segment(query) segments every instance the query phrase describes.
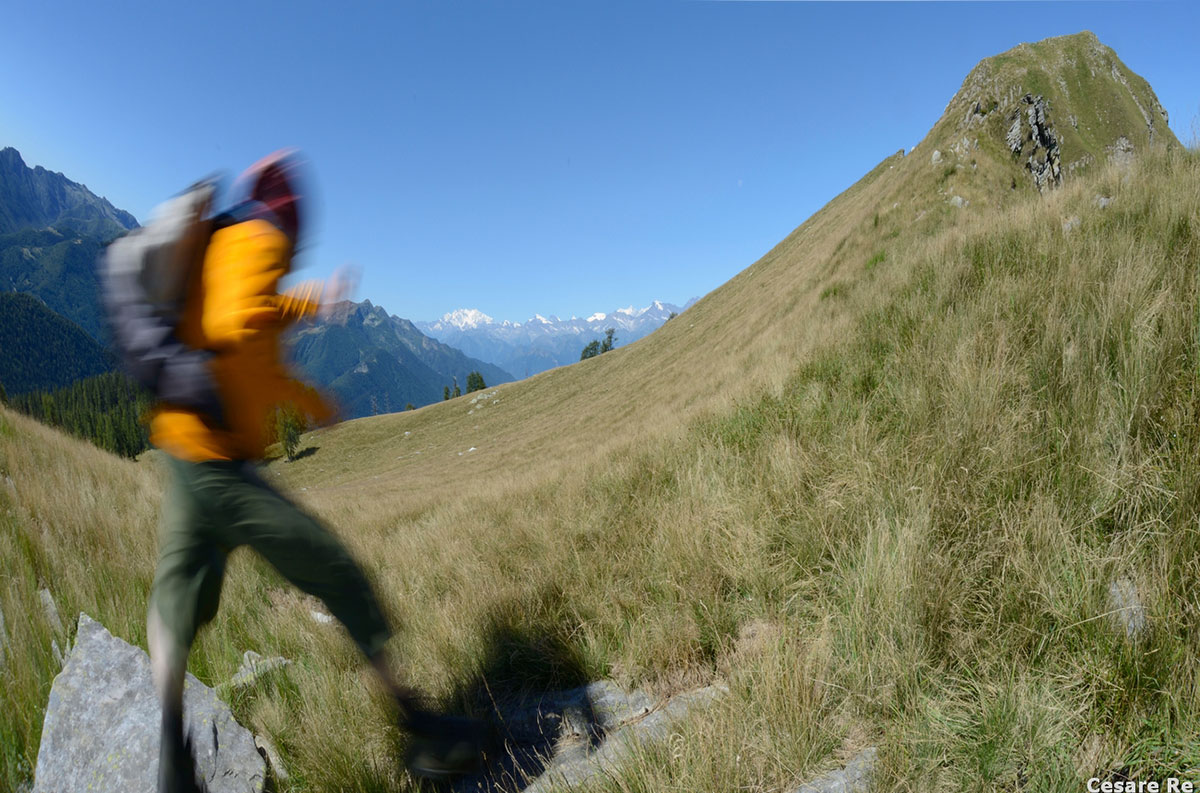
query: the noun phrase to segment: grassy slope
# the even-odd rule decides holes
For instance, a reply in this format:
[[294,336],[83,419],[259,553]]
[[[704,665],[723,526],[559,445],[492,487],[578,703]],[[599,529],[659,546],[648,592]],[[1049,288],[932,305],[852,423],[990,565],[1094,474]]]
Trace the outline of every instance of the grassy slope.
[[[336,527],[365,560],[403,629],[393,644],[410,671],[445,701],[472,704],[484,680],[494,693],[610,676],[664,690],[724,676],[734,695],[608,786],[624,790],[780,789],[835,763],[866,742],[883,746],[883,788],[988,789],[1032,779],[1036,789],[1079,790],[1078,775],[1118,772],[1147,777],[1197,765],[1197,488],[1195,263],[1200,253],[1200,168],[1193,154],[1150,155],[1128,171],[1101,169],[1045,199],[982,188],[966,212],[949,208],[945,182],[965,174],[931,166],[924,143],[921,156],[892,157],[732,281],[646,340],[581,364],[501,387],[485,408],[466,397],[411,413],[353,421],[307,437],[317,451],[299,462],[267,469]],[[157,478],[152,460],[128,465],[4,412],[0,433],[0,512],[7,576],[0,591],[10,637],[27,662],[10,663],[1,703],[2,778],[13,782],[36,754],[38,722],[53,671],[45,629],[12,615],[34,611],[38,578],[53,588],[66,615],[86,609],[128,640],[145,641],[140,624],[150,577]],[[191,669],[214,684],[232,675],[245,648],[298,659],[286,678],[233,701],[240,718],[281,745],[297,790],[384,790],[396,780],[394,735],[345,638],[306,619],[306,606],[255,558],[234,556],[221,614],[199,644]],[[1145,599],[1151,630],[1138,644],[1111,628],[1106,587],[1117,576],[1132,577]],[[1082,225],[1064,234],[1061,221],[1073,215]],[[1096,193],[1115,199],[1101,211]]]

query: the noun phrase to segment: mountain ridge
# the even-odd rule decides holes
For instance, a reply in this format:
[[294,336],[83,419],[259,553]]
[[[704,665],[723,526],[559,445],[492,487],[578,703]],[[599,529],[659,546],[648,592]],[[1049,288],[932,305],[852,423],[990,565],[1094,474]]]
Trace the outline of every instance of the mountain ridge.
[[553,368],[577,362],[583,346],[592,340],[602,338],[609,327],[615,328],[617,345],[625,345],[641,339],[658,328],[672,316],[680,314],[696,302],[698,298],[692,298],[682,307],[656,300],[640,310],[631,306],[607,312],[597,312],[586,318],[561,319],[555,315],[545,316],[537,314],[524,322],[497,321],[477,309],[459,309],[445,314],[440,320],[415,322],[421,331],[472,356],[492,363],[518,375],[529,376]]
[[28,167],[15,147],[0,148],[0,235],[27,229],[55,228],[59,231],[97,237],[107,241],[136,227],[138,223],[132,214],[114,207],[107,199],[94,194],[83,184],[72,181],[60,172],[51,171],[40,166]]
[[288,351],[299,368],[312,381],[331,390],[339,400],[345,416],[351,418],[403,410],[409,403],[418,407],[442,400],[444,388],[456,383],[465,390],[468,373],[480,371],[489,386],[513,380],[509,373],[426,336],[411,321],[392,315],[368,299],[360,302],[344,301],[335,306],[325,319],[310,322],[296,328],[285,338]]

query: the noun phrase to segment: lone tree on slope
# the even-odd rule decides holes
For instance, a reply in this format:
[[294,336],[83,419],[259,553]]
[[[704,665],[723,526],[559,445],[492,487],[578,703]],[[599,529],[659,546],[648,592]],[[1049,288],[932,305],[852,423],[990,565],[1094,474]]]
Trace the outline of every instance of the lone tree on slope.
[[613,349],[615,345],[615,328],[607,328],[604,341],[594,340],[584,347],[579,360],[585,360],[607,352]]

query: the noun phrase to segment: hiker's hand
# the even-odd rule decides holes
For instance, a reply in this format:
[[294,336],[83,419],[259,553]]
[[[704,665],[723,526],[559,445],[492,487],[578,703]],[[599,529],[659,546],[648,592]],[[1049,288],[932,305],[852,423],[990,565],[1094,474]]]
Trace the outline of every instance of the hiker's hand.
[[356,266],[347,264],[339,267],[332,276],[326,286],[320,310],[320,318],[326,318],[337,303],[350,299],[356,290],[361,276],[361,269]]

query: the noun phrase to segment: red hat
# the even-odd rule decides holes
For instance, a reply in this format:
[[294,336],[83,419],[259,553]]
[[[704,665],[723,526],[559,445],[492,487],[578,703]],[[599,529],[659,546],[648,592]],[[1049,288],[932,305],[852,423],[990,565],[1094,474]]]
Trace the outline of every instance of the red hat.
[[247,168],[238,179],[237,183],[246,199],[259,202],[271,211],[279,220],[282,230],[296,243],[301,227],[300,206],[303,162],[297,149],[283,149],[269,155]]

